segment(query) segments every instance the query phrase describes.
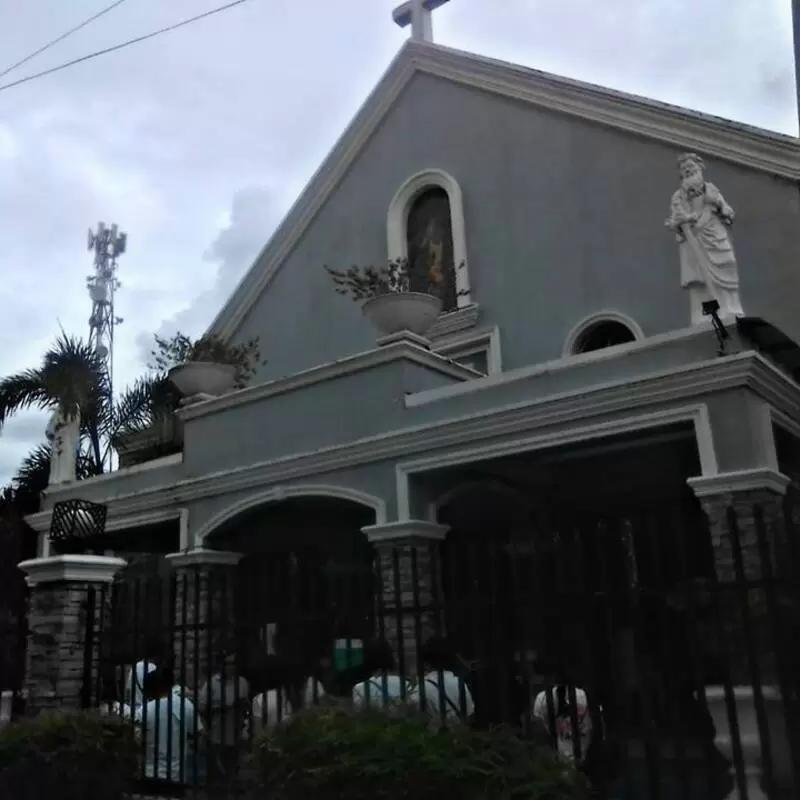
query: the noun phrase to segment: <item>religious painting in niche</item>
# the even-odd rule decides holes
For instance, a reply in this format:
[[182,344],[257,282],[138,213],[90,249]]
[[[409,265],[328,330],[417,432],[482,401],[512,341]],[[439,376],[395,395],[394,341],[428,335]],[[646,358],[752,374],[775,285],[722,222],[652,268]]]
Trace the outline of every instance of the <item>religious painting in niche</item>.
[[431,188],[419,195],[409,209],[406,232],[408,251],[409,287],[411,291],[432,292],[441,297],[443,312],[457,309],[456,267],[454,257],[450,204],[447,192],[439,188]]

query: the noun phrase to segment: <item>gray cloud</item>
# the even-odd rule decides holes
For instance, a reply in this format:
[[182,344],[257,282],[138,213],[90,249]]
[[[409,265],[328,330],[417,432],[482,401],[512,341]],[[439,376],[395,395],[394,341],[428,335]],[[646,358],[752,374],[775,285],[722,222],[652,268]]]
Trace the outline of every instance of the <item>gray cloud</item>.
[[[116,384],[126,384],[142,371],[152,331],[180,327],[195,335],[209,322],[297,193],[319,164],[406,37],[389,19],[395,0],[352,0],[346,5],[322,1],[254,0],[220,16],[0,94],[0,375],[36,364],[62,324],[69,333],[85,333],[90,309],[83,282],[92,262],[85,248],[85,229],[99,220],[119,223],[129,234],[129,251],[121,260],[118,312],[126,321],[117,331]],[[444,44],[790,133],[796,133],[790,9],[788,0],[624,0],[598,4],[595,0],[454,0],[435,14],[436,38]],[[218,5],[219,0],[138,0],[124,5],[7,78],[43,69]],[[0,69],[97,10],[96,0],[39,0],[35,3],[0,0]],[[12,421],[0,439],[0,483],[40,435]]]
[[[222,228],[204,254],[204,259],[217,265],[216,277],[212,286],[193,299],[188,307],[179,311],[163,322],[156,332],[161,336],[169,336],[179,331],[195,337],[207,328],[219,310],[222,300],[230,295],[245,271],[252,263],[271,234],[282,210],[272,192],[263,187],[247,187],[236,192],[233,199],[228,224]],[[153,342],[152,334],[141,333],[138,340],[142,362],[148,362]]]
[[46,441],[44,433],[49,417],[46,412],[28,410],[21,413],[6,424],[0,434],[0,474],[5,482],[12,476],[25,456],[37,445]]

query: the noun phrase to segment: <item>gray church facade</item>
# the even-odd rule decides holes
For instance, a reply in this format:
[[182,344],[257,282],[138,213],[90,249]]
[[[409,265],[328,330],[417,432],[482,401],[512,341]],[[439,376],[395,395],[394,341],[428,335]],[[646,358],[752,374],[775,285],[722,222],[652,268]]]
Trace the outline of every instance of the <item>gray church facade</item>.
[[[667,582],[675,542],[705,537],[689,569],[693,579],[721,575],[734,568],[724,537],[728,508],[739,510],[744,554],[759,547],[747,509],[758,503],[770,526],[778,526],[788,496],[800,488],[800,317],[796,314],[800,287],[800,147],[794,139],[414,40],[406,44],[212,325],[212,331],[236,343],[259,337],[266,361],[249,387],[182,407],[183,452],[46,491],[44,510],[27,520],[41,535],[40,556],[47,556],[51,509],[57,501],[79,498],[108,506],[107,531],[120,538],[119,554],[144,550],[165,554],[175,567],[234,565],[242,554],[288,551],[306,544],[360,538],[377,552],[423,544],[514,540],[572,525],[632,525],[640,517],[660,524],[652,564],[639,563],[640,579]],[[446,233],[443,264],[448,286],[442,315],[426,335],[380,339],[355,302],[336,294],[324,265],[339,269],[415,256],[431,219]],[[684,261],[698,255],[665,221],[681,179],[677,160],[688,152],[736,215],[730,227],[738,276],[727,285],[743,313],[698,316],[691,293],[700,284],[684,277]],[[415,577],[428,587],[437,581],[424,560]]]
[[[510,463],[526,461],[521,493],[552,497],[554,483],[569,496],[624,489],[640,470],[602,490],[603,470],[579,479],[582,446],[594,457],[619,437],[635,449],[664,436],[685,439],[694,461],[676,466],[672,479],[703,497],[751,489],[784,492],[791,468],[778,462],[776,435],[795,439],[800,431],[798,387],[789,370],[732,323],[722,357],[710,319],[690,326],[689,298],[680,281],[678,244],[663,224],[677,180],[676,157],[689,149],[703,153],[706,173],[736,208],[734,238],[745,317],[763,319],[791,339],[800,339],[795,299],[800,288],[798,146],[794,140],[414,41],[404,48],[214,323],[212,330],[237,342],[259,336],[267,360],[249,388],[184,408],[184,453],[47,491],[46,506],[74,496],[108,504],[110,529],[121,531],[175,519],[182,550],[207,544],[217,527],[248,509],[288,498],[332,497],[369,507],[379,527],[435,522],[437,501],[463,481],[463,470],[508,473]],[[429,333],[430,345],[409,340],[377,345],[375,332],[352,301],[335,294],[323,265],[378,264],[407,253],[406,226],[412,203],[429,189],[447,194],[458,297]],[[604,326],[611,331],[613,346],[582,352],[586,337]],[[548,465],[554,456],[561,465],[575,462],[576,484]],[[47,531],[48,510],[31,519],[38,531]],[[619,460],[620,445],[611,446],[609,459]]]

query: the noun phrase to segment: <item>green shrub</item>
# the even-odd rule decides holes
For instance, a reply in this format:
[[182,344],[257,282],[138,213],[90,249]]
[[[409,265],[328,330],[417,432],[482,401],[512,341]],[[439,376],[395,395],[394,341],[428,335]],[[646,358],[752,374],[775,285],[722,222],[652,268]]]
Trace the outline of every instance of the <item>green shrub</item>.
[[373,709],[355,710],[337,705],[323,705],[297,714],[256,740],[252,757],[257,797],[278,800],[450,800],[569,800],[587,797],[583,781],[570,765],[557,759],[551,751],[538,749],[502,729],[482,733],[459,725],[441,731],[419,712],[399,707],[389,712]]
[[0,798],[20,800],[120,800],[127,797],[137,773],[139,749],[130,721],[90,712],[77,712],[43,715],[18,721],[0,730]]

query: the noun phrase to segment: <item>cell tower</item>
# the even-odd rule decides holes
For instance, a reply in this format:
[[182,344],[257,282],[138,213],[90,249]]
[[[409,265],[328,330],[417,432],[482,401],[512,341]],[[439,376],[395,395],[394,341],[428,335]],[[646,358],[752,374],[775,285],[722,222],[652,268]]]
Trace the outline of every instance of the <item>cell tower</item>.
[[89,319],[90,341],[94,346],[96,353],[104,360],[107,370],[109,395],[113,397],[113,354],[115,326],[123,322],[122,318],[115,316],[114,305],[115,292],[122,286],[116,276],[117,266],[117,258],[126,251],[127,234],[118,231],[118,227],[115,223],[108,229],[103,222],[99,222],[95,233],[90,229],[88,233],[88,249],[94,252],[94,274],[87,277],[87,286],[92,303],[92,312]]

